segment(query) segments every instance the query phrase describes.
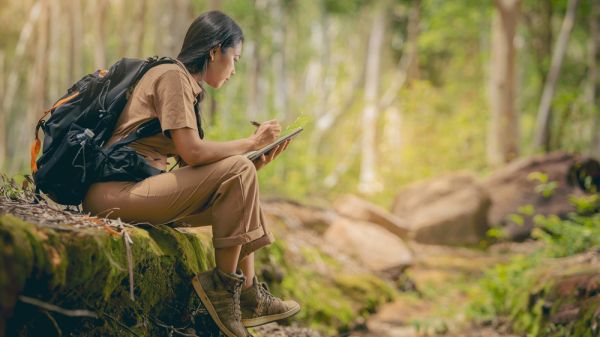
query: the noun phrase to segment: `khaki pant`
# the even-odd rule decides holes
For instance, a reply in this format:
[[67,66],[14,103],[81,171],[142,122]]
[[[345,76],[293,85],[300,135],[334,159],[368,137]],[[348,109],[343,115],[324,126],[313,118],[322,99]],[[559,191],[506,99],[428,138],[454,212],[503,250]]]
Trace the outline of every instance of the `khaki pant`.
[[83,210],[102,217],[119,218],[129,223],[173,224],[177,226],[212,226],[214,248],[223,248],[242,245],[241,258],[272,242],[272,236],[267,230],[259,199],[259,189],[256,171],[253,163],[244,156],[238,155],[229,157],[214,163],[202,166],[182,168],[150,177],[139,182],[105,182],[93,184],[88,191],[83,204]]

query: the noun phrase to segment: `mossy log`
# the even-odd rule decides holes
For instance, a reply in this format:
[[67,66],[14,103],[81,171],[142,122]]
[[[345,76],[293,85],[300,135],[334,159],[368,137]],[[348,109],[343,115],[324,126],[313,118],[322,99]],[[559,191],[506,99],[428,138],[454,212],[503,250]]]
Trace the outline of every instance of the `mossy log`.
[[514,301],[515,305],[511,313],[515,328],[519,331],[529,331],[532,336],[562,336],[595,337],[600,336],[600,251],[591,251],[586,253],[569,257],[549,260],[528,274],[530,286],[521,290],[517,297],[523,299]]
[[[102,227],[77,228],[73,227],[47,228],[29,223],[10,215],[0,215],[0,336],[171,336],[192,331],[201,336],[219,335],[201,307],[190,285],[191,276],[210,268],[215,264],[210,236],[200,233],[183,233],[167,226],[155,226],[143,228],[126,227],[121,233]],[[132,243],[126,246],[126,232]],[[69,317],[82,312],[87,314]],[[134,280],[130,284],[130,273]]]

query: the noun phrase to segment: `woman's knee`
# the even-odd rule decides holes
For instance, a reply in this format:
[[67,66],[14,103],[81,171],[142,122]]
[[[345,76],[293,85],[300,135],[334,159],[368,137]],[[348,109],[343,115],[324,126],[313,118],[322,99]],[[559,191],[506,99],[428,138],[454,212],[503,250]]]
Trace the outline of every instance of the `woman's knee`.
[[256,168],[253,162],[244,155],[235,155],[230,157],[223,159],[229,162],[230,167],[234,169],[235,171],[244,172],[251,174],[256,174]]

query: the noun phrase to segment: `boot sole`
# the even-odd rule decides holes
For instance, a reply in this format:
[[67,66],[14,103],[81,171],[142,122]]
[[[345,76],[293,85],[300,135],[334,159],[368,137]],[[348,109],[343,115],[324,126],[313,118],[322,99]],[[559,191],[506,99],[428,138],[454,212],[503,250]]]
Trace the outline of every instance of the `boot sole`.
[[232,332],[223,324],[218,315],[214,307],[210,301],[207,295],[203,289],[197,277],[198,276],[194,276],[192,280],[192,284],[197,294],[205,307],[208,311],[211,317],[217,325],[221,331],[228,337],[241,337],[236,335]]
[[290,317],[294,315],[300,311],[300,305],[291,309],[283,313],[265,316],[249,319],[242,319],[242,324],[246,327],[254,327],[262,325],[283,319]]

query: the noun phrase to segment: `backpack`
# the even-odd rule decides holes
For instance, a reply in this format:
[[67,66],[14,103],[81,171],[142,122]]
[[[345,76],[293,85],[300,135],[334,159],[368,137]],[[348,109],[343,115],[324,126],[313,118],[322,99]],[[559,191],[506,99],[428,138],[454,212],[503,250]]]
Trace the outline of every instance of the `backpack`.
[[[107,70],[100,70],[85,76],[69,88],[66,94],[44,113],[36,125],[34,142],[31,149],[31,167],[37,195],[41,191],[50,197],[55,202],[66,205],[80,205],[89,187],[93,182],[108,181],[140,181],[150,176],[163,172],[149,165],[137,152],[127,145],[139,139],[160,133],[161,129],[158,119],[153,119],[143,124],[132,133],[107,148],[103,148],[104,143],[112,136],[117,121],[139,79],[151,68],[160,64],[177,62],[173,59],[153,57],[145,60],[124,58],[118,61]],[[44,131],[43,153],[36,161],[40,148],[40,140],[38,134],[40,127]],[[49,112],[51,117],[44,121]]]

